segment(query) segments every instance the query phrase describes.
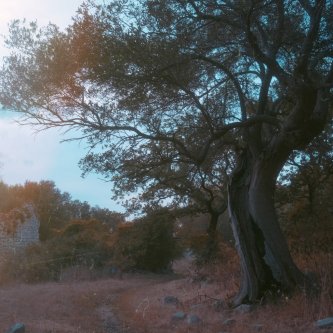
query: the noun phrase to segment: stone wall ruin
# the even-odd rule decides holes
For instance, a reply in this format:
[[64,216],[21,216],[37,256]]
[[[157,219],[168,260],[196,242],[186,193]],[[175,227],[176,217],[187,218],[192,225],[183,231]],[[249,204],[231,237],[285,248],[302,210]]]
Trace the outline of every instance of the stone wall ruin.
[[32,205],[27,205],[21,208],[16,208],[7,213],[0,213],[0,261],[3,261],[6,256],[24,250],[28,246],[35,243],[39,243],[39,222],[34,212]]

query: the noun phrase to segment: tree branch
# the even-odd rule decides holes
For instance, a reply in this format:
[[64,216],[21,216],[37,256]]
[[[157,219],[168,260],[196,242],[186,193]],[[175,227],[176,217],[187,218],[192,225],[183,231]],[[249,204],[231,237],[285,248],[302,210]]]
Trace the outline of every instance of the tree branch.
[[246,105],[246,97],[242,89],[238,80],[230,70],[224,65],[220,62],[218,61],[203,55],[198,55],[193,57],[196,59],[201,60],[209,63],[215,67],[218,68],[224,72],[231,81],[233,84],[237,92],[239,100],[241,111],[242,119],[244,122],[247,118]]
[[317,0],[314,8],[309,9],[310,4],[305,1],[302,1],[309,12],[308,13],[310,16],[310,27],[301,49],[301,56],[296,66],[296,70],[297,74],[306,75],[308,70],[308,62],[310,58],[312,49],[317,36],[319,31],[322,14],[325,4],[325,0]]
[[[246,23],[246,33],[247,39],[255,57],[258,61],[262,62],[271,70],[273,75],[277,77],[284,85],[288,85],[290,81],[290,77],[282,68],[278,63],[274,57],[277,51],[271,56],[266,55],[260,48],[258,44],[257,38],[251,29],[251,17],[253,9],[251,8],[248,13]],[[274,49],[277,49],[278,45],[276,41]],[[279,23],[282,24],[282,21]]]
[[233,129],[250,127],[261,123],[267,123],[272,125],[280,129],[281,128],[281,124],[279,120],[274,117],[266,115],[257,115],[255,116],[250,118],[245,121],[237,122],[228,124],[224,126],[218,131],[214,134],[214,139],[218,139],[225,135],[227,132]]
[[314,8],[313,8],[308,0],[298,0],[298,1],[306,12],[307,12],[308,15],[311,16],[313,15]]

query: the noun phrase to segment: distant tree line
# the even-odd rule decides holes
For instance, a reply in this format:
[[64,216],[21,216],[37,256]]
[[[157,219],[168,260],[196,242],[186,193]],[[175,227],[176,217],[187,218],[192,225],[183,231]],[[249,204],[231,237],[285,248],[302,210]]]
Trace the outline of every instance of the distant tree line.
[[13,209],[22,207],[27,204],[32,204],[40,224],[39,236],[41,241],[45,241],[55,236],[56,231],[63,228],[74,220],[85,220],[94,219],[99,221],[110,228],[114,228],[120,223],[124,221],[124,217],[122,213],[115,212],[105,208],[101,208],[97,206],[93,207],[86,201],[73,200],[70,194],[59,190],[53,181],[43,181],[37,182],[28,181],[23,185],[15,185],[11,186],[0,181],[0,212],[8,212]]

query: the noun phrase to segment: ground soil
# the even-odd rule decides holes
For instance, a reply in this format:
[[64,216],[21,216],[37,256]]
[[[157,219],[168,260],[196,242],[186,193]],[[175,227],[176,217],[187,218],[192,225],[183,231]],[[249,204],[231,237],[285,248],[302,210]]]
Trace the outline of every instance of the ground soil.
[[[333,308],[322,300],[310,300],[300,293],[291,300],[286,297],[266,304],[259,304],[248,312],[228,308],[228,301],[238,286],[237,274],[233,275],[228,270],[207,274],[202,274],[184,263],[178,263],[177,274],[154,275],[150,274],[126,274],[122,276],[84,280],[79,276],[65,281],[31,284],[14,283],[0,287],[0,332],[5,332],[13,324],[19,322],[26,324],[26,333],[169,333],[201,332],[208,333],[249,333],[253,332],[276,333],[292,333],[333,332],[333,330],[319,330],[313,325],[316,320],[329,315]],[[165,304],[164,300],[165,296],[175,296],[180,301],[176,304]],[[178,310],[184,312],[187,317],[182,320],[171,319]],[[200,316],[201,322],[194,324],[187,322],[191,315]]]

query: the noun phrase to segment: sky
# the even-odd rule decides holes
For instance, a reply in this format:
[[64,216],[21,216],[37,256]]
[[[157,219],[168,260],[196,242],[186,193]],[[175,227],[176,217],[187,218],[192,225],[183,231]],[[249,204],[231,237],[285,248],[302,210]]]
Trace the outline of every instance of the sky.
[[[0,110],[0,179],[10,185],[23,184],[27,181],[52,180],[61,191],[70,193],[73,199],[89,202],[91,205],[118,211],[122,211],[122,207],[111,199],[111,184],[102,180],[100,176],[91,174],[84,178],[81,177],[81,171],[78,166],[79,159],[84,157],[87,147],[83,142],[60,142],[66,138],[59,129],[46,130],[38,133],[32,127],[19,125],[15,121],[17,116]],[[14,19],[27,19],[27,21],[37,21],[42,27],[50,22],[57,24],[60,28],[65,28],[70,22],[82,0],[0,0],[0,57],[8,53],[3,44],[3,40],[8,30],[8,23]]]

